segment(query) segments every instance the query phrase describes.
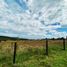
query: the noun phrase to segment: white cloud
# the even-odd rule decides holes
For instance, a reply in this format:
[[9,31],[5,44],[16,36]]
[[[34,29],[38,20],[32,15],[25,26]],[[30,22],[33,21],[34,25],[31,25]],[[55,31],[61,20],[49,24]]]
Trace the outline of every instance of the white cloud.
[[[65,5],[64,8],[63,6],[64,10],[62,10],[63,2],[64,1],[60,0],[60,2],[57,0],[59,3],[57,4],[56,5],[55,1],[51,2],[49,2],[49,0],[48,1],[46,0],[40,1],[42,0],[34,0],[34,3],[33,0],[29,0],[29,2],[26,2],[26,0],[24,0],[27,4],[29,6],[29,10],[26,10],[26,12],[22,12],[20,13],[18,12],[14,14],[14,13],[11,8],[10,10],[9,7],[10,9],[9,5],[8,5],[3,1],[5,0],[0,0],[0,29],[5,30],[6,30],[6,33],[4,33],[0,32],[0,35],[16,36],[20,37],[31,38],[36,38],[34,39],[41,37],[39,38],[43,38],[50,37],[48,38],[53,37],[59,37],[57,36],[62,37],[63,35],[63,37],[67,36],[67,31],[65,32],[60,32],[55,29],[60,28],[62,28],[63,25],[67,25],[66,18],[67,18],[66,13],[67,13],[65,7],[66,9]],[[55,22],[61,23],[58,25],[52,25],[53,23],[57,23]],[[34,12],[32,15],[29,11],[30,9]],[[53,6],[50,4],[54,2]],[[9,32],[9,30],[12,31],[14,32]],[[66,14],[61,14],[64,12]],[[42,24],[41,21],[44,21]],[[39,12],[41,13],[39,16]],[[45,1],[45,5],[44,3]],[[41,6],[40,4],[41,2]],[[37,18],[39,19],[36,19]],[[48,34],[49,33],[51,34]]]

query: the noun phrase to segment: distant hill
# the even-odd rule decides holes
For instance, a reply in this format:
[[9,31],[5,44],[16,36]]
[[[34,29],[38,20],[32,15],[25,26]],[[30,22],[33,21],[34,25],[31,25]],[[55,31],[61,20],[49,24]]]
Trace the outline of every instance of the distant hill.
[[[0,36],[0,40],[5,40],[3,41],[10,40],[46,40],[44,39],[28,39],[16,37],[12,37],[4,36]],[[53,38],[49,39],[48,37],[49,40],[60,40],[64,38],[55,38],[57,39]]]
[[11,37],[5,36],[0,36],[0,40],[29,40],[27,39],[15,37]]

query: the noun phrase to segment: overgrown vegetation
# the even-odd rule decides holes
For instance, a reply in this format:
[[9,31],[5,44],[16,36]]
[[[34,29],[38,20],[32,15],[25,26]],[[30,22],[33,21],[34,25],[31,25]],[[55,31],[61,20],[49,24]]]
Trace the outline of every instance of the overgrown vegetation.
[[[56,42],[53,41],[49,42],[49,54],[47,57],[45,54],[45,45],[44,46],[43,43],[44,45],[46,43],[44,41],[40,42],[39,41],[39,43],[34,41],[35,42],[21,42],[19,43],[18,41],[17,44],[18,42],[17,48],[16,63],[17,64],[13,64],[13,48],[14,44],[10,44],[12,43],[7,41],[5,42],[1,42],[0,45],[0,67],[67,67],[67,41],[66,44],[66,50],[63,50],[63,46],[62,41],[54,41]],[[40,45],[41,42],[42,43],[42,45],[42,46],[35,47],[37,46],[35,46],[30,46],[34,43],[34,45],[38,44],[37,45],[39,44]],[[22,44],[26,45],[28,44],[28,46],[24,46]],[[22,43],[21,46],[20,43]]]

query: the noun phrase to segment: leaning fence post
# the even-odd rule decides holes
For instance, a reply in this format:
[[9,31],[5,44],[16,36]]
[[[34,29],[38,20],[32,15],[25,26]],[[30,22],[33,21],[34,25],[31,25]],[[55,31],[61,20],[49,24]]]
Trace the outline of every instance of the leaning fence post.
[[48,39],[46,37],[46,55],[48,55]]
[[65,38],[63,38],[63,50],[65,50]]
[[15,64],[16,60],[16,51],[17,45],[15,41],[14,47],[14,51],[13,60],[13,64]]

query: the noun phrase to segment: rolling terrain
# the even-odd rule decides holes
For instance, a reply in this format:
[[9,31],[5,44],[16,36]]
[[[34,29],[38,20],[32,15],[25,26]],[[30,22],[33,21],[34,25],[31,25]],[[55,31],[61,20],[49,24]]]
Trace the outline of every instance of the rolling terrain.
[[[64,51],[63,48],[63,40],[47,40],[49,41],[48,44],[49,44],[48,49],[48,56],[45,55],[45,43],[46,45],[45,40],[18,40],[20,39],[16,40],[10,40],[8,37],[8,40],[4,41],[3,39],[0,43],[0,67],[66,67],[67,66],[67,39],[66,41],[65,45],[66,43],[66,48]],[[16,62],[17,63],[13,64],[13,59],[14,45],[15,41],[17,43],[17,47],[16,58]]]

